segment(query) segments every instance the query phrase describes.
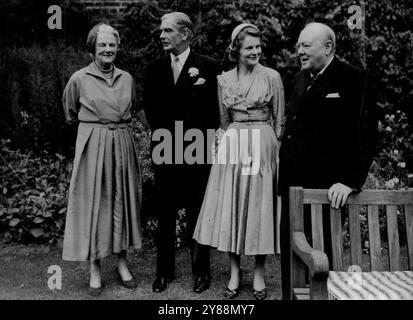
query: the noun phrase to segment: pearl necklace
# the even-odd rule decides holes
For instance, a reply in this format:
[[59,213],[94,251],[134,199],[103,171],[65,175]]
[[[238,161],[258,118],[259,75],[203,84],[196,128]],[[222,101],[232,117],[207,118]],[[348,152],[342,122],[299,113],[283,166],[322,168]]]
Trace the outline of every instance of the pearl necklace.
[[101,73],[103,77],[107,80],[111,79],[113,77],[114,71],[114,66],[115,65],[111,64],[111,68],[109,70],[105,70],[101,68],[97,65],[95,61],[94,62],[95,64],[98,69]]

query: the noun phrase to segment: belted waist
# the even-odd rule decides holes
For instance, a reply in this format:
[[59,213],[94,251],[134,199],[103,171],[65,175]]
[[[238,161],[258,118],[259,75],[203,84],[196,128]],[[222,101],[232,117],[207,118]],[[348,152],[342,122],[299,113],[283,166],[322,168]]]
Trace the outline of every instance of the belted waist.
[[268,120],[245,120],[241,121],[233,121],[234,123],[251,124],[269,124]]
[[84,123],[84,124],[98,128],[106,128],[110,130],[116,130],[120,128],[128,128],[132,120],[130,119],[127,120],[119,122],[104,121],[96,122],[80,121],[80,123]]

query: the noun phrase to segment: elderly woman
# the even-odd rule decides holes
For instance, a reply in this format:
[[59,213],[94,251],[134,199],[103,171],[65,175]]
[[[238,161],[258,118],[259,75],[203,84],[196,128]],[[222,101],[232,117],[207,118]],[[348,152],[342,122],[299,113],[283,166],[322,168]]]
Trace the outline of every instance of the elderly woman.
[[260,301],[267,295],[264,277],[264,267],[266,255],[276,253],[274,208],[275,203],[273,183],[277,173],[278,155],[284,120],[284,94],[282,82],[278,71],[262,66],[259,62],[262,51],[261,35],[257,27],[251,24],[242,24],[233,29],[230,48],[230,59],[237,64],[235,68],[218,76],[218,93],[220,105],[221,129],[225,131],[221,139],[211,172],[203,203],[194,234],[194,238],[201,244],[208,245],[229,253],[231,272],[230,280],[224,295],[226,299],[238,296],[242,274],[240,268],[240,255],[254,255],[256,262],[253,283],[253,296]]
[[96,296],[102,293],[101,268],[99,260],[115,252],[118,256],[117,273],[122,285],[128,288],[137,288],[137,283],[126,264],[126,251],[130,248],[141,248],[142,234],[140,222],[141,200],[141,181],[137,155],[133,140],[133,134],[129,124],[131,120],[131,110],[134,105],[134,81],[129,73],[115,67],[114,62],[120,43],[119,33],[109,25],[101,23],[92,28],[88,36],[86,46],[93,60],[89,65],[75,72],[68,81],[63,94],[63,104],[66,120],[70,123],[79,122],[74,163],[70,186],[63,250],[63,259],[70,261],[90,261],[89,294]]

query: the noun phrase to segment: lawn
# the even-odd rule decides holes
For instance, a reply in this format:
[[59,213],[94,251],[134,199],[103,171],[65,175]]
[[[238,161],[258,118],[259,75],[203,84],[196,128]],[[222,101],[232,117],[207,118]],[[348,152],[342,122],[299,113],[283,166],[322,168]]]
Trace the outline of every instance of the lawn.
[[[229,277],[229,260],[227,254],[215,250],[211,250],[211,262],[212,280],[210,289],[200,294],[192,293],[193,282],[190,265],[190,254],[187,248],[177,249],[176,254],[176,280],[170,284],[169,288],[163,293],[153,293],[151,287],[155,278],[156,260],[156,251],[149,249],[129,253],[129,265],[139,284],[138,288],[134,290],[129,290],[122,287],[116,277],[114,270],[116,266],[116,257],[112,256],[103,260],[103,279],[106,284],[105,290],[101,296],[97,298],[90,297],[87,293],[88,269],[87,263],[70,262],[62,261],[60,247],[11,245],[1,244],[0,249],[0,300],[32,299],[39,300],[61,299],[74,300],[95,299],[138,300],[162,300],[166,299],[185,300],[221,300]],[[267,260],[266,281],[268,289],[268,300],[281,299],[280,262],[280,256],[270,255]],[[241,286],[241,294],[235,299],[244,300],[255,300],[252,294],[252,286],[254,257],[242,257],[241,265],[244,275]],[[48,279],[53,274],[48,274],[48,267],[55,264],[62,268],[62,289],[49,290]]]

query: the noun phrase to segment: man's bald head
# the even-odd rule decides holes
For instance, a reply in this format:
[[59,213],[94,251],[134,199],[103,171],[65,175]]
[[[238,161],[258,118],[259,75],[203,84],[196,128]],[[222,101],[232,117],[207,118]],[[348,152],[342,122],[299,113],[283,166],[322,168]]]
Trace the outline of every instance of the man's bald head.
[[311,22],[306,25],[302,31],[303,32],[305,31],[313,34],[316,38],[320,39],[320,41],[331,41],[333,47],[333,51],[334,51],[336,42],[336,37],[334,32],[329,26],[322,23],[316,22]]
[[298,52],[302,66],[302,69],[305,69],[313,73],[316,73],[325,67],[330,57],[334,55],[336,38],[333,30],[328,26],[322,23],[313,22],[308,24],[307,24],[301,32],[297,44]]

